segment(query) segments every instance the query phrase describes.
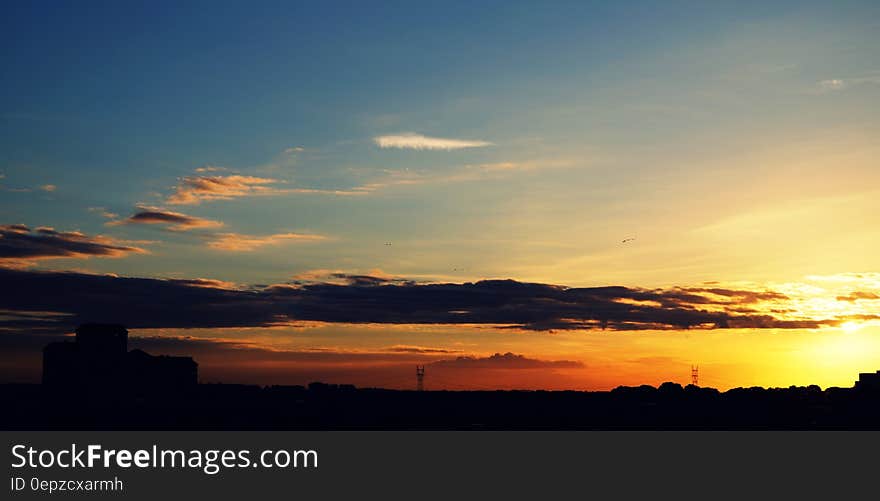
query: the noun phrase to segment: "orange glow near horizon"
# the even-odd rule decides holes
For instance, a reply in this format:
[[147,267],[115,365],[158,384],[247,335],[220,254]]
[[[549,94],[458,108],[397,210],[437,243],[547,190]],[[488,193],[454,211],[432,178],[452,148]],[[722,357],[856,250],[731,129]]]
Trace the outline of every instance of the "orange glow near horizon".
[[[691,364],[700,366],[700,385],[722,389],[753,386],[780,387],[809,385],[851,387],[860,372],[872,372],[880,366],[880,330],[872,326],[853,330],[841,327],[810,330],[774,330],[759,333],[752,330],[605,332],[598,331],[558,333],[551,335],[528,333],[515,334],[484,329],[471,329],[403,332],[408,326],[395,326],[394,337],[417,341],[436,350],[449,346],[448,353],[401,353],[388,346],[365,347],[355,350],[317,344],[322,333],[311,332],[307,347],[303,340],[290,339],[291,347],[272,349],[269,357],[255,348],[262,342],[250,342],[232,357],[227,350],[214,353],[210,349],[194,354],[201,366],[202,380],[264,384],[305,384],[316,381],[408,389],[412,384],[412,366],[427,363],[433,389],[551,389],[606,390],[622,385],[658,384],[668,381],[689,384]],[[515,369],[507,368],[476,370],[432,367],[430,363],[462,356],[479,358],[506,352],[520,353],[530,358],[547,361],[567,360],[583,363],[581,368]],[[363,335],[359,326],[341,325],[328,328],[340,337]],[[484,339],[481,344],[498,346],[494,352],[481,352],[474,342],[475,336]],[[206,339],[213,339],[213,334],[203,333]],[[285,335],[275,342],[288,340]]]
[[[880,274],[845,274],[807,277],[803,282],[774,284],[733,284],[766,295],[746,305],[758,312],[773,312],[784,319],[829,321],[826,327],[811,329],[715,329],[618,331],[606,330],[572,330],[536,331],[489,325],[338,324],[322,322],[305,322],[268,328],[133,330],[133,344],[150,338],[171,339],[183,336],[190,341],[205,341],[194,355],[200,363],[203,380],[273,384],[306,384],[314,380],[407,389],[413,385],[412,365],[426,363],[433,389],[483,389],[496,388],[606,390],[622,385],[658,384],[667,381],[689,384],[691,365],[700,366],[700,384],[724,390],[743,386],[786,387],[792,385],[851,386],[860,373],[880,369],[880,299]],[[430,364],[459,357],[483,358],[507,352],[544,362],[569,361],[582,367],[562,367],[550,364],[542,368],[483,367],[478,370]],[[184,354],[192,347],[184,342],[174,354]],[[723,292],[723,284],[710,284],[718,293]],[[785,296],[770,295],[769,290]]]

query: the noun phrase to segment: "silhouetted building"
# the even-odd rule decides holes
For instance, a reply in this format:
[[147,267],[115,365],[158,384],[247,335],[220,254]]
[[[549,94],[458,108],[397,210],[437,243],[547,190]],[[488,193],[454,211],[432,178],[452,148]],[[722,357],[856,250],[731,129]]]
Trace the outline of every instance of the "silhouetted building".
[[144,392],[152,389],[173,390],[179,386],[188,387],[196,385],[198,380],[197,369],[197,364],[191,357],[163,356],[155,356],[138,349],[127,352],[126,361],[126,372],[127,378],[132,387]]
[[76,336],[76,342],[82,352],[97,355],[106,355],[110,356],[124,354],[128,351],[127,347],[128,333],[126,329],[123,325],[115,324],[85,324],[80,326],[75,330]]
[[880,391],[880,369],[875,373],[859,373],[859,380],[855,383],[855,388],[859,390],[863,390]]
[[43,349],[43,384],[50,387],[87,391],[114,391],[140,394],[158,391],[165,392],[178,392],[195,386],[198,381],[197,363],[191,357],[153,356],[141,350],[127,351],[128,333],[124,326],[113,324],[84,324],[77,328],[75,340],[51,343]]

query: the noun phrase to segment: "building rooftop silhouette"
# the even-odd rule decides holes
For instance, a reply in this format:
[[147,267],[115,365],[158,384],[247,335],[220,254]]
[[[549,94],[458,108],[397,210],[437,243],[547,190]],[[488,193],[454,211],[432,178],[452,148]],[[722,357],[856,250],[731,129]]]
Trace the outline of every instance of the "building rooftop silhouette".
[[124,326],[116,324],[83,324],[76,329],[75,340],[51,343],[43,348],[43,366],[42,381],[45,386],[56,389],[70,389],[86,391],[106,391],[129,392],[137,394],[160,392],[176,393],[195,387],[198,381],[198,365],[191,357],[161,356],[151,355],[141,350],[128,351],[128,332]]
[[874,373],[859,373],[859,380],[855,384],[855,388],[861,390],[871,390],[876,391],[880,390],[880,369]]

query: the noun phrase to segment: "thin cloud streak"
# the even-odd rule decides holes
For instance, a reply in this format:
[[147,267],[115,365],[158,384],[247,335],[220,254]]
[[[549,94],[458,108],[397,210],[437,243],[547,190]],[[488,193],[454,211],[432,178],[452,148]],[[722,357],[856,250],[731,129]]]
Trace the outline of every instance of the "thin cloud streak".
[[188,176],[181,179],[166,200],[169,205],[198,205],[204,201],[224,201],[247,197],[293,195],[314,195],[351,196],[366,195],[376,190],[377,186],[370,185],[358,186],[348,189],[326,189],[301,187],[289,188],[284,188],[277,186],[286,182],[280,179],[238,175],[216,176]]
[[277,179],[252,176],[234,175],[224,176],[217,175],[213,176],[188,176],[180,179],[179,183],[175,186],[172,194],[167,197],[166,203],[173,205],[197,205],[203,201],[222,200],[229,200],[242,197],[275,194],[277,189],[272,186],[281,182]]
[[[461,182],[468,182],[502,178],[511,174],[553,168],[571,167],[574,163],[568,159],[516,161],[463,165],[445,172],[434,172],[405,169],[386,169],[379,175],[359,185],[341,188],[282,187],[287,181],[275,178],[244,175],[196,175],[183,177],[172,189],[172,193],[164,198],[168,205],[197,205],[204,201],[230,200],[247,197],[295,195],[316,195],[350,197],[373,195],[388,188]],[[216,172],[228,169],[208,166],[195,169],[199,173]],[[414,149],[458,149],[458,147],[445,148],[427,146]],[[433,138],[427,139],[442,141],[461,141]]]
[[491,146],[493,143],[487,141],[479,140],[458,139],[448,138],[430,137],[415,133],[401,133],[401,134],[377,136],[373,138],[375,144],[384,149],[390,148],[399,149],[428,150],[437,150],[446,151]]
[[243,252],[252,251],[265,246],[276,245],[285,242],[316,242],[326,240],[326,236],[314,234],[288,232],[262,236],[233,233],[220,233],[213,236],[211,241],[208,242],[208,247],[218,250],[230,252]]
[[110,211],[104,207],[90,207],[86,209],[92,213],[97,213],[102,217],[106,219],[113,220],[117,219],[119,216],[118,214]]
[[834,78],[822,80],[817,83],[819,90],[824,92],[839,91],[855,86],[867,84],[880,84],[880,74],[870,74],[862,76],[847,78]]
[[530,358],[521,355],[508,352],[503,354],[497,353],[487,357],[460,356],[455,359],[438,361],[430,364],[434,367],[456,369],[530,369],[576,369],[585,367],[580,361],[560,360],[546,360]]

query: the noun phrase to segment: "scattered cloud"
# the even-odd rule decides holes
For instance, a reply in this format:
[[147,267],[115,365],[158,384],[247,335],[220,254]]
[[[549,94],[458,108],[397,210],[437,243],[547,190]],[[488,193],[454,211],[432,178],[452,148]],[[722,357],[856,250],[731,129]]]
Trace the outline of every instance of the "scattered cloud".
[[856,77],[844,78],[835,78],[822,80],[816,83],[819,90],[825,92],[834,91],[838,91],[857,86],[868,84],[880,84],[880,73],[875,72]]
[[196,287],[201,287],[217,289],[234,289],[238,288],[238,285],[232,282],[213,279],[202,278],[186,279],[173,279],[167,279],[173,283]]
[[158,207],[142,206],[138,206],[136,212],[127,218],[123,220],[114,221],[106,224],[114,226],[124,224],[153,224],[166,225],[171,231],[186,231],[194,229],[214,228],[223,227],[222,222],[192,216]]
[[181,179],[171,195],[167,197],[166,202],[173,205],[196,205],[203,201],[220,200],[228,200],[241,197],[278,194],[278,189],[272,186],[282,182],[276,179],[251,176],[235,175],[224,176],[217,175],[213,176],[188,176]]
[[200,364],[209,358],[217,357],[222,364],[266,362],[282,362],[305,363],[311,362],[326,363],[336,362],[346,364],[362,362],[388,362],[414,360],[434,360],[437,354],[429,353],[392,352],[385,350],[371,351],[351,350],[335,348],[285,349],[272,348],[238,339],[180,337],[170,336],[131,336],[130,344],[152,352],[185,354],[196,357]]
[[474,140],[430,137],[411,132],[392,135],[388,135],[378,136],[373,138],[375,144],[382,148],[410,149],[419,150],[443,150],[448,151],[461,149],[491,146],[493,143],[481,140]]
[[841,79],[829,79],[818,82],[818,86],[823,90],[838,90],[842,89],[846,86],[845,82]]
[[460,353],[462,350],[453,350],[441,348],[436,348],[419,346],[405,345],[396,345],[386,349],[386,351],[397,353],[406,353],[429,354],[445,354]]
[[682,291],[691,293],[708,294],[729,298],[729,302],[736,302],[742,304],[756,303],[760,301],[781,300],[785,300],[789,299],[786,295],[775,291],[759,290],[736,290],[721,288],[683,288]]
[[299,153],[305,151],[305,148],[304,148],[300,146],[294,146],[296,147],[285,148],[284,153],[288,154],[292,154]]
[[379,269],[374,269],[364,273],[353,273],[337,270],[316,269],[300,273],[294,276],[290,284],[294,285],[319,284],[354,285],[359,285],[363,286],[370,285],[397,284],[414,284],[417,282],[412,279],[392,276]]
[[223,167],[212,166],[208,165],[210,166],[206,166],[195,168],[196,172],[200,173],[211,172],[220,172],[227,171],[230,169]]
[[[54,329],[56,333],[64,328],[59,329],[59,322],[62,322],[69,314],[60,312],[40,311],[28,311],[6,310],[0,309],[0,338],[9,337],[2,335],[8,325],[13,325],[18,329],[24,330],[30,333],[43,330],[44,328],[50,330]],[[1,348],[0,352],[4,352]]]
[[90,212],[99,214],[102,217],[106,219],[113,220],[118,219],[119,215],[110,211],[103,207],[89,207],[87,210]]
[[[11,188],[0,187],[0,190],[17,193],[25,193],[32,192],[36,190],[43,191],[49,193],[54,192],[58,189],[57,185],[51,184],[45,184],[36,187],[36,188],[27,187],[23,187]],[[0,174],[0,180],[4,180],[5,175]]]
[[560,369],[583,368],[583,363],[576,361],[560,360],[552,361],[529,358],[521,355],[508,352],[503,354],[496,353],[488,357],[461,356],[451,360],[442,360],[432,363],[433,367],[464,369]]
[[839,296],[836,297],[837,301],[847,301],[852,302],[862,300],[880,300],[880,296],[876,293],[872,292],[860,291],[854,291],[847,295]]
[[355,196],[366,195],[376,190],[376,187],[369,185],[364,185],[346,189],[329,189],[307,188],[298,188],[276,189],[271,192],[266,194],[276,195],[291,194],[311,194],[322,195],[345,196]]
[[285,241],[294,242],[313,242],[327,240],[326,236],[314,234],[288,232],[262,236],[238,234],[239,233],[220,233],[213,236],[207,245],[211,248],[224,251],[237,252],[244,252],[251,251],[264,246],[278,244]]
[[34,265],[41,260],[63,258],[107,257],[116,258],[139,253],[146,253],[145,250],[105,236],[89,236],[80,232],[61,232],[49,227],[39,227],[32,229],[20,223],[10,225],[0,225],[0,267],[22,268]]
[[[363,196],[372,195],[379,191],[393,187],[475,181],[501,178],[515,173],[552,168],[570,167],[576,163],[570,159],[547,159],[513,162],[502,162],[464,165],[440,172],[409,169],[385,169],[363,183],[344,188],[316,188],[285,185],[287,181],[278,178],[243,175],[196,175],[183,177],[173,188],[171,194],[165,197],[165,203],[172,205],[197,205],[203,201],[228,200],[245,197],[295,195]],[[196,169],[198,173],[214,172],[227,169],[207,166]],[[438,146],[424,146],[416,149],[444,149]],[[300,146],[286,150],[295,152],[304,151]],[[434,141],[460,141],[434,138],[425,138]],[[445,149],[454,149],[465,146],[451,147]]]
[[576,163],[568,160],[557,159],[553,160],[520,162],[503,162],[479,164],[470,164],[439,172],[408,169],[386,169],[379,176],[368,182],[351,188],[339,190],[324,190],[296,189],[282,190],[286,192],[328,194],[345,196],[362,195],[369,195],[390,188],[398,187],[481,181],[493,179],[501,179],[514,174],[546,169],[570,167]]

